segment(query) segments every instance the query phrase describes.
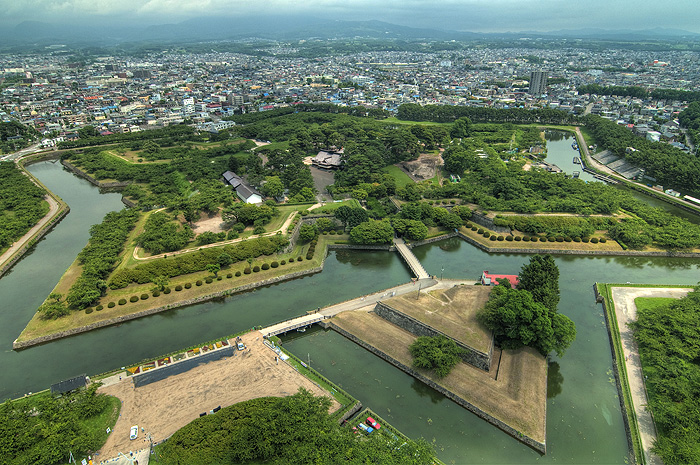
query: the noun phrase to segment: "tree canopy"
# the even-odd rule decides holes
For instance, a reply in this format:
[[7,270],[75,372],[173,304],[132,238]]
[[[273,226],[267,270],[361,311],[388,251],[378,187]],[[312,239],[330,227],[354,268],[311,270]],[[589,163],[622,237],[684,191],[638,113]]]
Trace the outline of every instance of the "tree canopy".
[[214,414],[197,419],[177,432],[157,449],[158,462],[164,465],[210,465],[222,463],[262,462],[272,464],[322,464],[334,465],[340,463],[429,465],[433,463],[434,453],[425,441],[413,442],[393,439],[379,431],[369,436],[356,436],[349,427],[341,427],[334,418],[329,415],[330,400],[326,397],[316,397],[308,391],[302,389],[297,393],[289,397],[255,399],[225,408]]
[[700,285],[684,298],[669,304],[638,307],[638,319],[632,326],[638,343],[649,396],[649,404],[659,433],[653,449],[667,465],[700,463],[700,368],[697,363],[700,358]]
[[413,363],[415,367],[423,369],[431,370],[440,378],[447,376],[459,361],[462,350],[454,341],[443,336],[420,336],[410,345],[409,350],[413,358]]

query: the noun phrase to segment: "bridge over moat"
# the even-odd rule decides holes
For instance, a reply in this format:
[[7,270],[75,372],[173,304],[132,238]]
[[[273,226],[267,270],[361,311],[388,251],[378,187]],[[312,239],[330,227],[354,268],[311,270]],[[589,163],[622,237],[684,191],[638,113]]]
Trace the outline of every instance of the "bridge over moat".
[[415,256],[410,249],[405,243],[403,239],[399,238],[394,238],[394,244],[396,249],[407,264],[415,276],[419,279],[427,279],[431,277],[426,271],[420,262]]

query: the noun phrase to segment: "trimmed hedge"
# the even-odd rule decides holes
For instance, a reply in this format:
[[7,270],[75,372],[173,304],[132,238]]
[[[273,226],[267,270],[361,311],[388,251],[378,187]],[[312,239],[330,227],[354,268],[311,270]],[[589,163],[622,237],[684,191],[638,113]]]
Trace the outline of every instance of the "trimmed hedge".
[[281,260],[280,265],[284,266],[285,264],[286,266],[286,262],[285,260]]
[[239,270],[235,272],[235,276],[238,277],[242,276],[241,275],[241,271]]
[[179,284],[175,286],[175,291],[181,291],[183,289],[182,285],[179,285]]
[[125,305],[127,302],[128,301],[124,298],[120,298],[122,299],[119,299],[118,304],[121,305]]
[[168,287],[166,287],[163,292],[165,294],[169,294],[171,293],[171,289]]
[[195,286],[200,286],[204,283],[203,282],[202,280],[197,280],[195,284],[197,285]]
[[599,239],[595,237],[593,238],[591,238],[590,242],[594,244],[598,243],[599,241]]
[[86,308],[85,309],[85,314],[91,314],[93,312],[93,308],[92,307],[88,307]]
[[97,305],[95,308],[96,311],[100,311],[104,308],[103,305],[99,304],[101,305]]
[[210,277],[207,277],[205,280],[206,284],[211,284],[213,281],[214,280]]
[[246,267],[243,272],[245,273],[243,274],[251,274],[252,271],[250,267]]
[[115,302],[111,301],[112,302],[109,302],[107,306],[108,308],[112,308],[116,306]]
[[262,271],[263,270],[269,270],[270,266],[269,264],[265,263],[261,266]]
[[279,263],[276,261],[274,261],[269,265],[273,268],[277,268],[279,267]]
[[294,262],[294,258],[292,257],[289,258],[289,263],[290,263]]
[[227,279],[231,279],[233,276],[233,274],[231,273],[227,273],[226,277]]
[[146,293],[144,293],[140,295],[140,299],[143,300],[147,300],[149,297],[150,296]]
[[137,296],[131,296],[129,300],[129,301],[133,303],[138,301],[139,299],[139,297]]
[[160,296],[160,292],[157,290],[156,290],[152,292],[152,296],[155,297],[156,297]]
[[260,267],[257,265],[255,265],[252,270],[252,271],[257,273],[258,272],[260,271]]
[[192,286],[192,284],[188,282],[189,283],[185,283],[184,287],[187,289],[190,289]]

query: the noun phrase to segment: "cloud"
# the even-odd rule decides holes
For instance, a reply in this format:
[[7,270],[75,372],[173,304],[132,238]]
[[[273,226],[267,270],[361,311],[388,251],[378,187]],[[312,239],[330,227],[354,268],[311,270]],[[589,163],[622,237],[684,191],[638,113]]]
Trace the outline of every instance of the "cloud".
[[257,14],[282,14],[307,15],[332,19],[366,20],[373,19],[417,27],[446,28],[460,30],[495,31],[552,30],[589,27],[640,29],[658,27],[677,28],[700,32],[700,24],[694,19],[700,16],[700,3],[696,0],[675,0],[660,7],[655,0],[589,0],[585,2],[573,2],[568,0],[286,0],[0,0],[4,23],[34,20],[72,23],[86,21],[126,20],[137,23],[161,24],[180,21],[194,17],[219,16],[239,16]]

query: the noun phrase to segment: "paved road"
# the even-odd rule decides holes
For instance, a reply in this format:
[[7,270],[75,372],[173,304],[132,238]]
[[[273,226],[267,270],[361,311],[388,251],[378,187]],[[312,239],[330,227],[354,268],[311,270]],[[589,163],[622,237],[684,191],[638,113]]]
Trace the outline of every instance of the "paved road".
[[656,438],[656,429],[650,413],[645,409],[648,402],[638,350],[632,331],[629,327],[629,323],[636,320],[636,306],[634,300],[638,297],[665,297],[680,298],[686,295],[691,289],[687,288],[652,288],[612,287],[612,294],[623,352],[625,356],[629,384],[645,456],[647,465],[664,465],[659,457],[651,453],[651,448]]
[[15,242],[0,256],[0,268],[2,268],[9,259],[18,251],[38,232],[53,218],[58,211],[60,205],[51,196],[47,195],[45,198],[49,204],[50,208],[49,212],[33,227],[23,236]]

